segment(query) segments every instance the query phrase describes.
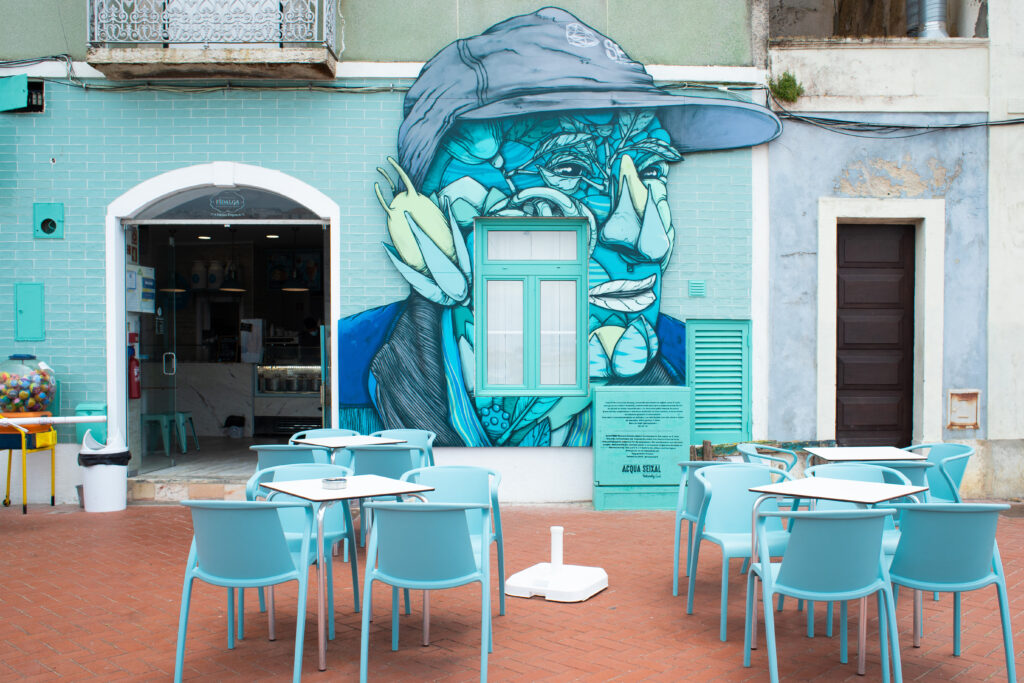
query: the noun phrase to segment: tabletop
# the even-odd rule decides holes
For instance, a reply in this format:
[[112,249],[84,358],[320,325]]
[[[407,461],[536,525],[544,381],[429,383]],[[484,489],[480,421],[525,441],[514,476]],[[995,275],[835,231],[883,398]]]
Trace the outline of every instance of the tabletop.
[[789,480],[751,488],[752,492],[801,498],[811,498],[865,504],[875,504],[894,499],[918,494],[927,490],[928,486],[921,486],[881,483],[841,479],[833,479],[821,476]]
[[342,489],[327,489],[323,487],[322,479],[310,479],[268,482],[261,484],[266,488],[314,502],[336,501],[379,496],[389,496],[424,492],[434,490],[433,487],[372,474],[347,476],[347,486]]
[[891,446],[853,446],[851,447],[807,447],[803,449],[809,453],[830,462],[844,462],[851,461],[855,462],[876,461],[896,461],[900,460],[915,461],[927,460],[926,456],[911,451],[907,451]]
[[294,440],[296,444],[318,446],[333,449],[339,449],[362,446],[383,445],[390,445],[406,443],[404,440],[386,437],[362,435],[354,435],[352,436],[326,436],[298,439]]

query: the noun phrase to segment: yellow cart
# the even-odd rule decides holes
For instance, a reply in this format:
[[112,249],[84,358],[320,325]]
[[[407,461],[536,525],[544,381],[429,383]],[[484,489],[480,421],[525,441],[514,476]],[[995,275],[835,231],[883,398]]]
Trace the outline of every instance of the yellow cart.
[[[50,451],[51,489],[51,506],[55,505],[55,448],[57,441],[57,432],[51,424],[16,424],[0,419],[0,450],[8,450],[6,493],[3,503],[4,507],[9,507],[11,502],[10,491],[11,470],[13,451],[20,449],[22,456],[22,486],[23,514],[27,514],[27,458],[30,453]],[[0,413],[1,418],[51,417],[51,413],[44,411],[36,413]]]

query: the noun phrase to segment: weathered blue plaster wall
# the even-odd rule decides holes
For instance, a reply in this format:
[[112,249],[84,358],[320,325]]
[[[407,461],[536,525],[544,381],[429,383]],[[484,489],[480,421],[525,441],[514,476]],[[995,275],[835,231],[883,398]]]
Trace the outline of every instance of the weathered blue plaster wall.
[[[944,433],[946,438],[984,438],[984,403],[986,394],[987,228],[987,135],[985,127],[949,130],[912,137],[880,139],[847,136],[788,120],[783,135],[770,146],[771,276],[769,437],[782,440],[814,439],[816,434],[816,415],[817,241],[818,201],[820,197],[946,199],[943,395],[951,388],[981,388],[982,431]],[[951,124],[977,120],[977,115],[876,115],[829,113],[830,118],[909,124]]]

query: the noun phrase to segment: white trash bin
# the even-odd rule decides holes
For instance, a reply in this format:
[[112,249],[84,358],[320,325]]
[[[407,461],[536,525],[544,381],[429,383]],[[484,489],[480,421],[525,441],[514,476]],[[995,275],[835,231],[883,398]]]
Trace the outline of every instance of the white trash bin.
[[126,509],[127,489],[127,464],[131,456],[129,451],[120,451],[108,452],[104,446],[93,438],[88,430],[84,437],[82,450],[79,454],[78,461],[82,469],[82,478],[84,507],[87,512],[102,512],[119,511]]

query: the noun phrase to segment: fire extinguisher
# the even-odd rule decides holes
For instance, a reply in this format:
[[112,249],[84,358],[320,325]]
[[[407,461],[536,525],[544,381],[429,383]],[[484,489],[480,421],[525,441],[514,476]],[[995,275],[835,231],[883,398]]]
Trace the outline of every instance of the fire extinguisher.
[[137,399],[141,398],[141,371],[139,361],[135,355],[135,350],[133,346],[129,346],[128,349],[128,385],[130,399]]

